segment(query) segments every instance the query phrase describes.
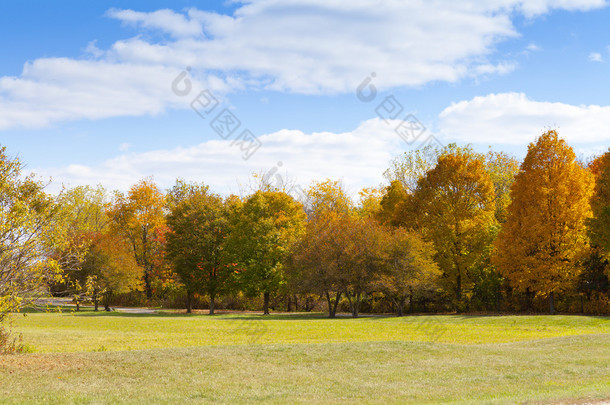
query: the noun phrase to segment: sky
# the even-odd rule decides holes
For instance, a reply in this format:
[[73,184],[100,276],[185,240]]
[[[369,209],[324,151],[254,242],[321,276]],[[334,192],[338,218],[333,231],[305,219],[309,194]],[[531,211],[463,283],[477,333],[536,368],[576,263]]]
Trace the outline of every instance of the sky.
[[454,142],[485,152],[489,147],[524,158],[528,145],[547,129],[555,129],[584,158],[606,151],[610,142],[610,8],[605,0],[336,0],[158,1],[2,0],[0,10],[0,143],[42,179],[52,179],[49,191],[86,184],[124,191],[142,178],[152,176],[161,188],[170,188],[177,178],[205,183],[220,194],[236,193],[249,183],[252,173],[262,173],[270,180],[305,187],[313,180],[338,179],[352,192],[383,183],[383,173],[393,157],[428,144],[444,145]]

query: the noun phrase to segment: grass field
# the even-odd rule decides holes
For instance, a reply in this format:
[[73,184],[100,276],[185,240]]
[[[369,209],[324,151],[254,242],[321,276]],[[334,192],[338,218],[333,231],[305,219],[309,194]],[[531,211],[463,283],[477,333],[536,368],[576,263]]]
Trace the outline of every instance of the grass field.
[[93,403],[252,403],[459,403],[470,404],[557,403],[610,398],[610,318],[569,316],[415,316],[402,318],[382,317],[326,319],[319,315],[278,315],[264,318],[257,315],[188,316],[183,314],[135,315],[84,312],[79,314],[65,313],[15,315],[15,330],[23,334],[24,341],[34,353],[0,358],[0,402]]

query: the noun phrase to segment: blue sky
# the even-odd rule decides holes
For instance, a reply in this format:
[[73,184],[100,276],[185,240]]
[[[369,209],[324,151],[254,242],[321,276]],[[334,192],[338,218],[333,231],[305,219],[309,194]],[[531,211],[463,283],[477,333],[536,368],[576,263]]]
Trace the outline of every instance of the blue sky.
[[[205,182],[221,193],[236,192],[253,172],[265,172],[282,163],[277,173],[305,187],[312,179],[341,179],[351,190],[378,185],[390,158],[427,141],[470,143],[483,152],[488,146],[523,157],[528,144],[547,128],[554,128],[583,156],[607,149],[610,139],[610,29],[610,9],[604,0],[397,1],[284,0],[218,1],[26,1],[0,3],[0,129],[0,143],[41,176],[54,178],[53,191],[62,185],[102,184],[111,189],[124,189],[143,177],[152,175],[162,187],[169,187],[177,177]],[[242,123],[236,132],[224,139],[209,125],[224,108]],[[218,108],[201,118],[190,105],[204,89],[218,101]],[[414,142],[406,143],[394,130],[414,117],[425,127]],[[375,99],[365,103],[355,95],[359,85],[374,72]],[[172,82],[187,66],[192,67],[186,77],[191,83],[191,92],[181,97],[172,90]],[[244,151],[236,140],[246,129],[254,138]],[[395,117],[389,111],[388,97],[403,106]]]

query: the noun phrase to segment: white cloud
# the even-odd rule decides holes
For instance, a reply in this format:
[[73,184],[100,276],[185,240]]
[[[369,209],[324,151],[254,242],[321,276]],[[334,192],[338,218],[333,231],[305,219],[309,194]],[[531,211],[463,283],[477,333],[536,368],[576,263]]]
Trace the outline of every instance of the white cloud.
[[522,93],[503,93],[484,96],[452,104],[439,115],[439,132],[446,137],[464,142],[481,143],[492,145],[503,144],[525,145],[532,141],[546,129],[557,129],[560,136],[572,144],[595,143],[610,143],[610,106],[584,105],[578,106],[555,102],[541,102],[532,100]]
[[604,60],[601,54],[596,52],[593,52],[589,54],[588,59],[589,61],[596,62],[603,62]]
[[[225,194],[239,192],[239,184],[247,184],[252,173],[271,170],[279,162],[283,162],[277,173],[285,180],[297,183],[306,188],[312,179],[320,180],[329,177],[343,180],[346,186],[354,193],[364,186],[377,186],[382,180],[382,174],[391,158],[408,147],[394,131],[400,121],[391,121],[389,125],[377,118],[361,123],[354,131],[342,133],[320,132],[307,134],[297,130],[282,130],[258,137],[263,145],[249,160],[244,161],[239,147],[231,145],[231,141],[213,140],[192,147],[122,154],[97,166],[74,165],[34,171],[45,177],[52,177],[54,181],[50,191],[59,191],[62,183],[68,186],[101,184],[110,189],[126,190],[141,178],[152,175],[162,188],[170,187],[178,177],[193,181],[203,181],[217,191]],[[428,134],[424,134],[417,142],[422,143]]]
[[201,85],[221,93],[237,89],[260,88],[307,94],[350,93],[372,72],[378,73],[375,84],[379,89],[418,86],[434,81],[456,82],[464,78],[508,73],[517,67],[512,61],[493,61],[496,44],[519,35],[511,21],[518,13],[532,18],[556,9],[587,10],[604,6],[605,0],[466,0],[454,1],[352,0],[249,0],[242,2],[232,16],[192,9],[180,14],[169,9],[146,12],[112,9],[106,15],[141,29],[155,30],[167,34],[171,38],[155,41],[144,35],[118,41],[106,50],[100,50],[93,41],[86,47],[86,59],[46,58],[27,63],[19,77],[0,77],[0,130],[16,127],[41,127],[68,120],[159,114],[169,108],[186,107],[187,103],[178,103],[169,89],[169,82],[186,66],[191,66]]
[[187,19],[184,15],[178,14],[171,10],[165,9],[147,13],[128,10],[111,9],[106,13],[109,17],[121,20],[123,22],[141,26],[145,28],[154,29],[158,29],[166,32],[175,37],[187,37],[198,36],[202,34],[202,29],[201,24],[196,21]]

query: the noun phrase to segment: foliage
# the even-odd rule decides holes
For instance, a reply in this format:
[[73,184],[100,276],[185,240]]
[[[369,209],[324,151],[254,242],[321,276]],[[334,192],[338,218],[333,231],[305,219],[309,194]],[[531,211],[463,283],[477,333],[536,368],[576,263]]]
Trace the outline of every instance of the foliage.
[[143,270],[137,263],[125,239],[112,234],[100,233],[94,235],[92,244],[81,266],[81,277],[85,277],[87,294],[96,297],[101,296],[106,310],[110,309],[111,301],[114,296],[132,291],[141,289]]
[[496,244],[497,252],[494,260],[503,276],[507,278],[512,286],[521,291],[530,290],[550,297],[551,312],[553,312],[553,293],[573,287],[580,271],[579,260],[586,254],[588,245],[585,222],[592,214],[589,201],[593,191],[593,176],[577,162],[575,155],[571,148],[552,129],[539,137],[536,142],[529,145],[528,152],[511,189],[511,202],[508,208],[508,218],[500,233]]
[[595,185],[593,197],[591,201],[592,217],[588,223],[591,241],[593,246],[599,248],[610,259],[610,150],[592,163],[592,171],[595,175]]
[[304,229],[305,213],[303,209],[303,205],[284,192],[274,191],[257,191],[242,204],[236,204],[231,216],[227,241],[228,257],[240,268],[238,278],[242,289],[252,295],[262,293],[264,297],[264,313],[269,315],[269,303],[270,295],[279,291],[285,284],[282,262],[291,245],[299,238]]
[[333,181],[329,179],[323,181],[314,181],[307,190],[307,212],[313,216],[322,215],[327,212],[333,212],[345,214],[352,213],[354,206],[352,199],[339,181]]
[[446,287],[454,292],[454,305],[459,309],[463,300],[462,291],[464,286],[472,283],[472,271],[483,262],[491,244],[496,224],[494,216],[495,208],[495,197],[493,183],[485,168],[484,158],[468,149],[456,149],[452,152],[441,155],[436,166],[421,179],[410,202],[411,210],[416,213],[414,220],[425,233],[427,240],[433,241],[436,252],[436,261],[443,272],[443,281]]
[[433,259],[434,255],[433,243],[425,242],[421,236],[415,232],[406,230],[402,228],[390,229],[382,229],[383,245],[383,269],[377,274],[374,282],[375,288],[383,292],[392,299],[397,311],[398,316],[402,316],[407,298],[412,303],[417,296],[424,296],[439,288],[438,283],[441,273]]
[[[215,299],[219,294],[228,291],[234,269],[227,261],[223,250],[228,228],[228,212],[221,197],[210,192],[208,187],[202,184],[191,184],[187,185],[178,183],[171,194],[180,197],[176,198],[167,220],[170,230],[167,235],[167,257],[173,264],[175,270],[187,291],[187,313],[191,312],[191,300],[193,293],[205,292],[210,298],[210,314],[214,315]],[[181,189],[185,187],[189,189],[185,191]]]
[[116,191],[113,203],[108,210],[108,215],[111,221],[111,229],[113,233],[127,240],[129,244],[137,264],[143,268],[144,272],[143,276],[147,298],[152,298],[152,279],[157,269],[155,257],[163,257],[163,247],[161,243],[161,233],[165,229],[165,196],[151,179],[144,179],[130,188],[127,195]]
[[0,148],[0,322],[7,312],[17,310],[30,302],[38,295],[45,290],[47,285],[59,281],[62,276],[61,265],[66,256],[56,255],[57,251],[64,251],[67,244],[67,235],[60,210],[55,199],[44,192],[44,185],[34,179],[33,175],[24,176],[22,172],[23,167],[19,160],[8,156],[5,148]]

